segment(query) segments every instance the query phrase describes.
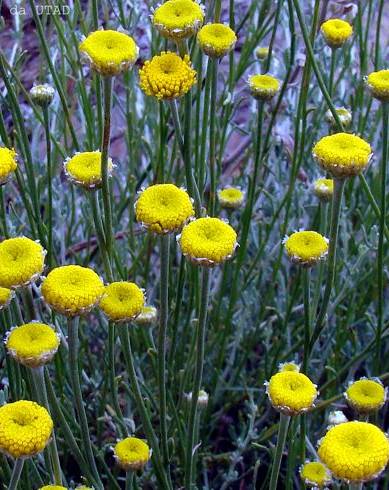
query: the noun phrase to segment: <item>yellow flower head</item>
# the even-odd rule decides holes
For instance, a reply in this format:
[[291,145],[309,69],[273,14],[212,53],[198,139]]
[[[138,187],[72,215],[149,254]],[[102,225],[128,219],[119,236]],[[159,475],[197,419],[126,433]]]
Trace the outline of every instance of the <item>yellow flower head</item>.
[[0,147],[0,186],[6,183],[11,175],[14,173],[17,167],[17,154],[13,149],[9,149],[4,147]]
[[138,57],[139,50],[133,38],[121,32],[110,30],[99,30],[89,34],[86,39],[82,41],[79,47],[81,54],[94,70],[104,76],[115,76],[132,67],[135,63]]
[[114,322],[128,322],[135,318],[141,313],[145,299],[143,291],[134,283],[122,281],[120,282],[114,282],[106,286],[104,295],[100,303],[100,307],[110,320]]
[[90,487],[83,485],[78,485],[76,488],[76,490],[94,490],[94,487]]
[[343,45],[351,36],[353,32],[352,26],[346,21],[339,19],[331,19],[324,22],[321,26],[321,31],[327,44],[332,48],[337,48]]
[[311,409],[318,395],[317,387],[307,376],[302,373],[294,371],[283,371],[277,373],[271,377],[270,381],[266,383],[266,389],[270,402],[276,410],[289,415],[297,415],[306,412]]
[[325,170],[331,173],[334,177],[343,178],[353,176],[362,172],[367,166],[372,156],[372,149],[368,143],[358,136],[346,133],[338,133],[324,137],[313,147],[313,155],[321,167]]
[[172,52],[168,51],[155,56],[150,60],[146,61],[143,66],[139,71],[140,83],[140,87],[146,95],[153,96],[160,100],[170,100],[181,97],[187,93],[196,82],[196,72],[193,68],[188,55],[183,58]]
[[95,307],[99,302],[104,293],[104,284],[97,274],[92,269],[74,265],[68,265],[53,269],[44,280],[41,288],[43,297],[53,310],[70,317],[85,314]]
[[141,192],[139,197],[135,204],[136,219],[145,227],[158,234],[164,234],[173,232],[181,229],[188,220],[194,215],[194,211],[191,199],[186,191],[171,184],[157,184],[149,187]]
[[41,84],[39,85],[35,85],[31,88],[30,93],[31,99],[38,105],[42,107],[46,107],[50,105],[55,95],[55,91],[53,87],[48,84]]
[[27,458],[39,453],[45,448],[49,441],[53,428],[53,422],[50,415],[46,409],[34,402],[25,400],[21,400],[16,402],[3,405],[0,409],[0,450],[13,458]]
[[[335,109],[336,112],[342,124],[345,128],[349,126],[351,124],[352,120],[352,112],[344,107],[340,107]],[[331,110],[327,110],[325,114],[325,118],[328,123],[334,128],[336,129],[337,128],[337,124]]]
[[7,239],[0,243],[0,286],[6,288],[14,288],[26,286],[38,279],[43,271],[46,252],[39,243],[23,236]]
[[191,36],[198,31],[204,20],[205,10],[203,5],[199,2],[191,0],[167,0],[156,8],[152,16],[152,22],[157,29],[164,37],[175,40],[180,40]]
[[218,197],[221,207],[226,208],[235,209],[241,207],[244,201],[245,194],[240,188],[236,187],[227,187],[223,189],[217,191]]
[[269,100],[273,98],[278,92],[280,88],[280,84],[279,80],[274,77],[270,75],[264,74],[258,74],[249,76],[248,82],[251,93],[254,98],[265,100]]
[[119,441],[114,448],[114,456],[118,465],[123,469],[127,471],[129,470],[136,471],[142,469],[147,463],[150,458],[151,454],[149,447],[146,442],[135,437],[128,437],[123,440]]
[[266,60],[269,54],[269,47],[257,47],[255,51],[255,56],[256,54],[257,59],[261,61]]
[[[75,184],[88,189],[92,189],[100,187],[102,183],[101,158],[101,151],[94,151],[90,152],[77,153],[71,158],[67,159],[64,163],[64,170],[68,179]],[[113,168],[113,164],[110,157],[108,160],[108,175],[111,175]]]
[[313,190],[315,194],[320,200],[325,201],[330,201],[332,197],[334,188],[334,184],[333,179],[321,178],[320,178],[315,181],[313,186]]
[[41,486],[39,490],[67,490],[67,487],[66,487],[59,485],[46,485],[42,487]]
[[365,80],[368,87],[373,97],[374,97],[381,101],[385,102],[389,101],[389,70],[382,70],[370,73]]
[[295,372],[299,372],[300,370],[300,365],[297,364],[293,362],[287,362],[283,363],[280,363],[278,367],[279,371],[280,372],[291,371]]
[[328,239],[314,231],[298,231],[287,237],[283,241],[287,253],[292,262],[299,264],[306,267],[311,267],[326,256],[328,252]]
[[377,477],[385,468],[389,459],[389,443],[387,437],[381,429],[374,425],[366,422],[353,421],[344,423],[331,427],[323,438],[319,441],[318,454],[323,463],[326,465],[335,477],[350,482],[363,482],[371,480]]
[[375,379],[362,378],[354,382],[351,382],[344,394],[347,401],[354,409],[360,413],[368,413],[380,409],[384,404],[386,400],[386,390],[379,379],[375,378]]
[[314,488],[324,488],[328,486],[332,481],[331,475],[327,468],[320,462],[314,461],[316,462],[307,462],[300,467],[300,476],[305,485]]
[[204,53],[213,58],[219,58],[224,56],[233,49],[237,40],[235,32],[227,25],[219,23],[214,23],[212,24],[208,24],[202,27],[197,35],[197,39],[200,46]]
[[60,341],[60,337],[50,325],[37,322],[32,322],[11,329],[7,334],[5,344],[9,354],[20,363],[28,367],[35,368],[43,365],[52,360],[59,347]]
[[144,306],[141,311],[141,312],[135,319],[135,323],[138,325],[146,325],[155,323],[157,319],[158,314],[157,309],[155,306]]
[[211,267],[219,264],[232,257],[237,246],[237,235],[234,229],[230,225],[218,218],[209,217],[205,217],[194,220],[184,227],[181,235],[176,238],[180,245],[182,253],[195,264]]
[[13,298],[15,294],[14,291],[11,290],[7,288],[0,287],[0,311],[8,307]]

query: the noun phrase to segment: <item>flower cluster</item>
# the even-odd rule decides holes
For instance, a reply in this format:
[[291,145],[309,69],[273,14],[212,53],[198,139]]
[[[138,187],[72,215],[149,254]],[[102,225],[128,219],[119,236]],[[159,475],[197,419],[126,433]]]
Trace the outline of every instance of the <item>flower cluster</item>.
[[311,267],[326,256],[328,252],[328,239],[314,231],[299,231],[294,233],[290,236],[285,238],[283,242],[287,253],[291,260],[296,263],[306,267]]
[[15,171],[17,168],[17,154],[13,149],[9,149],[4,147],[0,147],[0,185],[3,185]]
[[[77,153],[71,158],[67,159],[64,163],[64,170],[68,179],[73,183],[87,189],[92,189],[100,187],[102,183],[101,152],[99,151],[94,151],[92,152],[87,152]],[[113,168],[113,164],[111,158],[108,158],[108,175],[111,175]]]
[[101,309],[109,319],[114,322],[127,322],[137,317],[142,311],[145,299],[143,291],[134,283],[122,281],[123,282],[114,282],[106,286],[104,295],[99,305]]
[[9,305],[15,294],[14,291],[11,290],[7,288],[0,287],[0,311],[4,309]]
[[332,482],[332,478],[330,473],[328,469],[320,461],[314,461],[310,462],[308,461],[300,467],[300,476],[305,485],[314,488],[324,488]]
[[204,53],[213,58],[219,58],[224,56],[233,49],[237,40],[235,32],[227,25],[219,23],[215,23],[213,24],[208,24],[201,28],[197,36],[197,39],[200,46]]
[[253,97],[266,101],[271,99],[277,94],[280,89],[280,84],[278,80],[274,77],[270,75],[264,74],[256,74],[249,77],[248,82],[251,93]]
[[385,102],[389,101],[389,70],[381,70],[379,71],[370,73],[366,79],[366,83],[372,95],[380,101]]
[[226,188],[218,190],[217,194],[221,207],[226,208],[235,209],[241,207],[243,203],[245,195],[241,189],[237,187],[226,187]]
[[321,26],[321,31],[328,45],[332,48],[337,48],[341,46],[349,39],[352,34],[353,30],[351,25],[346,21],[339,19],[331,19],[324,22]]
[[114,456],[118,465],[123,469],[127,471],[129,470],[136,471],[142,469],[147,463],[150,458],[151,454],[149,447],[146,442],[135,437],[127,437],[116,444],[114,448]]
[[153,24],[163,37],[175,40],[180,40],[189,37],[198,31],[204,20],[205,10],[202,4],[196,1],[190,0],[167,0],[156,8],[153,13],[152,18]]
[[387,391],[378,378],[370,379],[366,378],[362,378],[358,380],[350,383],[345,392],[344,395],[349,404],[359,413],[367,413],[375,411],[381,408],[386,401]]
[[330,201],[333,195],[334,185],[333,179],[321,178],[319,178],[314,182],[313,187],[314,192],[317,197],[323,201]]

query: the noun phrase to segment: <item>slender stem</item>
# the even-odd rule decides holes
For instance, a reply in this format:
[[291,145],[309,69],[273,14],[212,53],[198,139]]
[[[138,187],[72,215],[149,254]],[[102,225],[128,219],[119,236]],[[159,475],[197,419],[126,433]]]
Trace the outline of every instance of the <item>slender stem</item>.
[[215,5],[214,22],[216,23],[220,22],[221,10],[221,4],[222,4],[221,0],[215,0]]
[[363,483],[350,483],[349,486],[349,490],[362,490],[363,488]]
[[108,327],[108,365],[109,377],[111,396],[111,401],[114,409],[119,420],[120,426],[124,434],[127,428],[126,427],[123,419],[123,415],[119,403],[117,393],[117,388],[115,368],[115,344],[116,328],[115,323],[109,322]]
[[111,121],[111,110],[112,98],[113,78],[111,77],[103,77],[104,119],[103,137],[101,148],[102,188],[103,203],[104,209],[105,231],[105,243],[108,259],[111,261],[113,244],[112,218],[111,195],[109,180],[108,162],[109,156]]
[[24,463],[24,459],[17,459],[14,464],[13,470],[12,472],[11,479],[8,486],[8,490],[16,490],[18,487],[18,483],[20,478]]
[[209,210],[210,215],[213,216],[215,212],[216,190],[216,121],[217,99],[217,89],[218,67],[219,59],[210,59],[211,67],[211,90],[210,109],[210,113],[209,154],[210,176],[210,187]]
[[336,253],[339,222],[342,198],[345,180],[334,178],[334,190],[332,203],[331,216],[330,241],[329,245],[328,264],[326,284],[323,298],[312,336],[310,342],[307,361],[312,350],[322,331],[328,308],[336,269]]
[[306,373],[307,369],[309,350],[311,322],[310,315],[310,267],[305,267],[302,272],[303,278],[303,287],[304,309],[304,346],[303,361],[302,372]]
[[384,253],[385,237],[384,237],[386,213],[386,181],[387,171],[388,149],[388,129],[389,103],[383,101],[382,105],[383,145],[380,174],[381,184],[381,198],[379,228],[378,254],[377,259],[377,269],[378,275],[377,279],[378,289],[378,306],[377,317],[376,344],[376,354],[375,358],[376,362],[376,373],[379,374],[381,367],[381,339],[384,321],[384,273],[385,269],[384,258]]
[[74,399],[80,425],[82,439],[87,460],[95,479],[99,483],[99,488],[103,488],[96,465],[93,452],[87,418],[83,401],[80,381],[79,364],[78,353],[79,355],[79,340],[78,336],[79,318],[68,318],[68,334],[69,356],[69,366]]
[[282,456],[284,450],[290,419],[291,417],[287,415],[281,413],[278,431],[277,443],[276,450],[273,462],[269,490],[276,490],[277,488],[278,477],[281,464]]
[[161,438],[163,461],[167,472],[169,472],[168,433],[167,424],[166,401],[166,346],[167,336],[168,314],[169,271],[170,235],[168,234],[160,237],[160,266],[161,270],[160,283],[160,312],[159,321],[158,344],[158,384],[160,408],[160,416]]
[[192,477],[194,454],[196,420],[198,396],[201,388],[204,361],[205,339],[205,332],[207,321],[207,314],[209,298],[210,278],[210,270],[207,268],[203,268],[202,273],[201,298],[197,335],[197,353],[195,371],[195,376],[192,394],[188,427],[188,435],[186,451],[185,482],[185,486],[186,490],[190,490],[192,483]]
[[46,143],[47,175],[48,208],[47,218],[48,238],[47,236],[48,250],[48,260],[49,270],[53,267],[54,254],[53,245],[53,209],[52,186],[52,169],[51,146],[50,128],[49,119],[49,108],[46,104],[42,109],[43,113]]
[[334,80],[336,63],[336,49],[332,47],[331,52],[331,60],[330,71],[329,82],[328,91],[331,98],[333,97]]

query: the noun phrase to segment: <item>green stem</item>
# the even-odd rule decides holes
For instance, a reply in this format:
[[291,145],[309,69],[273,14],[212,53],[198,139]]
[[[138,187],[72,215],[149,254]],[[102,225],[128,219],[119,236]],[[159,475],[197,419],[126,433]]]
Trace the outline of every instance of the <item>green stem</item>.
[[309,360],[309,356],[324,327],[324,323],[328,308],[333,284],[335,275],[336,265],[336,253],[338,232],[342,198],[345,183],[344,179],[340,179],[334,178],[334,190],[332,203],[331,216],[330,240],[329,245],[328,264],[326,284],[323,298],[318,316],[316,322],[314,331],[310,341],[307,361]]
[[309,350],[311,322],[310,315],[310,267],[305,267],[302,272],[303,276],[303,287],[304,309],[304,346],[303,361],[302,372],[306,373],[308,365]]
[[78,336],[79,318],[68,318],[68,334],[69,356],[69,366],[74,399],[80,425],[82,439],[87,460],[96,481],[98,482],[99,488],[103,488],[99,475],[94,457],[91,441],[87,418],[83,401],[80,381],[79,364],[78,353],[79,355],[79,340]]
[[209,146],[210,144],[209,153],[210,177],[210,188],[209,209],[209,213],[212,217],[215,212],[216,190],[216,121],[217,99],[217,87],[218,67],[219,59],[210,59],[211,67],[211,88],[210,113]]
[[377,279],[378,289],[378,302],[376,340],[376,354],[375,358],[376,362],[376,373],[379,374],[381,367],[381,339],[384,321],[384,275],[385,271],[384,258],[384,250],[385,240],[384,233],[385,229],[386,207],[386,181],[387,171],[388,149],[388,129],[389,103],[383,101],[382,108],[382,118],[383,147],[380,174],[381,184],[381,204],[380,209],[379,234],[377,264],[377,269],[378,275]]
[[49,270],[53,267],[54,256],[53,243],[53,209],[52,186],[52,169],[51,146],[50,130],[49,117],[49,109],[47,105],[42,108],[43,112],[44,124],[46,144],[47,166],[47,181],[48,203],[47,225],[48,231],[47,230],[48,238],[47,236],[48,251],[48,260]]
[[273,462],[269,490],[276,490],[277,486],[278,478],[281,464],[282,456],[284,450],[290,419],[291,417],[287,415],[281,413],[278,431],[277,443],[276,450]]
[[335,72],[336,62],[336,49],[332,47],[331,52],[331,62],[330,69],[329,86],[328,91],[331,98],[332,98],[333,94],[333,89]]
[[117,386],[115,370],[115,344],[116,328],[115,323],[109,322],[108,327],[108,363],[109,377],[111,396],[111,401],[117,417],[119,421],[121,429],[124,435],[126,432],[126,427],[123,419],[123,415],[119,403],[117,393]]
[[16,490],[18,487],[18,483],[20,478],[24,463],[24,459],[17,459],[14,464],[13,470],[12,472],[11,479],[8,486],[8,490]]
[[197,408],[198,397],[201,387],[204,362],[205,338],[205,332],[207,321],[207,314],[209,298],[210,278],[210,270],[207,268],[203,268],[202,273],[201,298],[199,317],[197,332],[197,353],[195,371],[195,377],[192,392],[188,428],[188,435],[186,451],[185,480],[185,486],[186,490],[190,490],[192,483],[193,462],[194,458],[195,435]]

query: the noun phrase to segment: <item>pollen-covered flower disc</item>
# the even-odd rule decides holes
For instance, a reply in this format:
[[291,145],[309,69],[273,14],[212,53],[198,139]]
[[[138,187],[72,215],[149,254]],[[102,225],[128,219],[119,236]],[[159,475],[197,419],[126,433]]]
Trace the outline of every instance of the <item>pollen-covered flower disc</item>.
[[[93,189],[101,186],[102,182],[101,155],[101,151],[88,152],[76,153],[72,158],[68,159],[64,162],[64,170],[68,179],[75,184],[88,189]],[[113,165],[111,158],[108,158],[108,175],[111,176]]]
[[330,201],[333,195],[334,185],[333,179],[322,178],[318,178],[314,183],[313,188],[315,194],[319,199],[323,201]]
[[15,171],[17,167],[17,156],[16,152],[12,149],[7,148],[3,147],[0,147],[0,185],[1,185],[7,182],[9,178]]
[[237,235],[234,229],[227,223],[218,218],[209,217],[205,217],[194,220],[184,227],[181,235],[177,239],[183,254],[191,261],[196,264],[211,267],[219,264],[232,257],[237,246]]
[[0,311],[8,307],[13,298],[15,294],[13,291],[7,288],[0,287]]
[[231,209],[236,209],[242,206],[244,200],[245,194],[240,188],[236,187],[225,187],[225,188],[218,190],[217,194],[221,207]]
[[183,39],[191,36],[198,31],[204,20],[205,10],[201,3],[193,0],[167,0],[155,9],[152,16],[152,21],[157,30],[165,37],[175,40]]
[[300,476],[305,485],[312,488],[319,488],[321,489],[327,487],[332,481],[331,475],[328,469],[321,462],[315,461],[310,462],[308,461],[300,467]]
[[248,84],[250,89],[251,95],[257,99],[268,100],[272,99],[278,92],[280,88],[280,84],[279,80],[274,77],[270,75],[264,74],[256,74],[250,76],[248,80]]
[[26,237],[17,237],[4,240],[0,244],[0,287],[9,288],[15,288],[25,286],[37,280],[43,271],[46,252],[39,243]]
[[66,316],[70,317],[85,314],[95,307],[99,302],[104,293],[104,285],[101,279],[92,269],[83,267],[76,265],[68,265],[54,268],[44,280],[41,289],[43,297],[47,304],[56,311]]
[[67,488],[63,486],[59,485],[46,485],[42,487],[41,486],[39,490],[67,490]]
[[324,22],[321,26],[321,31],[326,42],[331,48],[337,48],[341,46],[351,37],[353,30],[352,26],[348,22],[341,19],[331,19]]
[[386,400],[386,390],[379,379],[374,379],[363,378],[350,383],[344,395],[349,404],[360,413],[368,413],[380,409],[384,404]]
[[381,429],[371,423],[365,422],[353,421],[340,424],[330,428],[326,434],[319,443],[318,454],[321,460],[329,469],[335,477],[350,482],[362,482],[369,481],[377,477],[385,468],[389,459],[389,444],[387,436]]
[[127,471],[130,470],[134,471],[141,470],[147,463],[150,458],[150,449],[146,442],[136,437],[127,437],[116,444],[114,448],[114,456],[118,466]]
[[220,23],[212,23],[206,25],[201,28],[197,36],[197,40],[203,52],[213,58],[219,58],[224,56],[233,49],[237,40],[235,32],[227,25]]
[[3,405],[0,409],[0,451],[14,458],[27,458],[39,453],[45,448],[49,441],[53,428],[53,422],[50,415],[46,409],[34,402],[25,400],[21,400],[16,402]]
[[288,255],[291,260],[296,263],[306,267],[311,267],[326,256],[328,252],[328,240],[317,232],[313,231],[298,231],[287,237],[284,241],[285,248]]
[[367,76],[366,81],[367,86],[371,92],[372,96],[383,102],[389,101],[389,70],[387,69],[371,73]]
[[99,72],[102,76],[115,76],[128,69],[134,65],[138,57],[139,50],[133,38],[122,32],[110,30],[100,30],[90,33],[87,38],[81,42],[79,49],[82,55],[95,71]]
[[145,299],[143,291],[134,283],[122,281],[120,282],[114,282],[106,286],[104,295],[99,305],[101,309],[112,322],[125,322],[130,321],[135,318],[141,313]]
[[187,192],[183,189],[179,188],[173,184],[157,184],[149,187],[140,193],[139,197],[135,204],[135,208],[136,220],[150,230],[158,234],[167,234],[181,229],[184,225],[194,214],[194,210],[192,202]]
[[313,155],[316,160],[323,169],[331,173],[334,177],[341,178],[350,177],[361,173],[368,165],[372,156],[372,149],[368,143],[358,136],[347,133],[338,133],[324,137],[313,147]]
[[307,376],[302,373],[294,371],[284,371],[274,374],[266,385],[269,399],[274,408],[279,411],[288,415],[297,415],[306,412],[312,408],[318,395],[317,387]]
[[182,58],[178,55],[172,52],[168,51],[155,56],[151,60],[147,60],[139,71],[140,82],[140,86],[144,93],[149,96],[153,96],[160,100],[170,100],[181,97],[187,93],[196,82],[196,72],[192,67],[191,61],[187,54]]
[[60,337],[50,325],[37,322],[32,322],[11,329],[7,334],[5,343],[8,353],[16,360],[25,366],[35,368],[43,365],[51,360],[57,351],[60,343]]

